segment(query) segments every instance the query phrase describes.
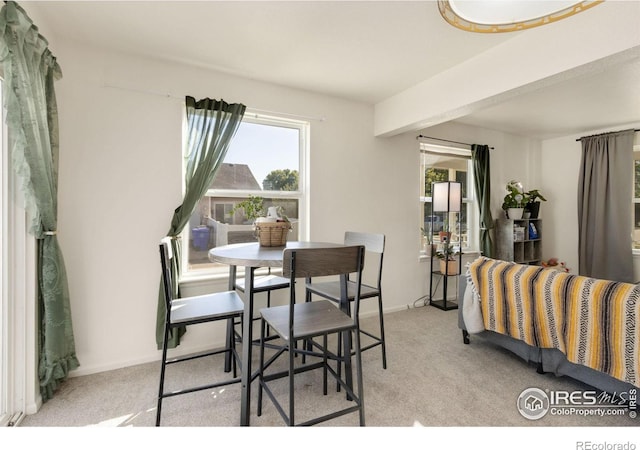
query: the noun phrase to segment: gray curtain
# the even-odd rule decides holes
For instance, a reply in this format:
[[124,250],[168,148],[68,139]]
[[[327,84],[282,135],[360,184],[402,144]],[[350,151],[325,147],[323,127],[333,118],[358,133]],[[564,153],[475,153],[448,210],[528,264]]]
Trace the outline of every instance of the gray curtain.
[[617,281],[633,282],[632,241],[631,237],[632,217],[633,173],[633,148],[634,130],[621,131],[582,138],[582,157],[578,191],[579,275]]
[[38,332],[39,354],[39,381],[42,398],[45,402],[52,397],[60,382],[66,378],[69,371],[80,366],[76,356],[67,279],[64,261],[57,237],[57,199],[59,142],[58,137],[58,117],[54,81],[62,77],[60,68],[48,47],[48,42],[40,34],[24,10],[14,2],[7,2],[0,12],[0,58],[4,73],[4,91],[10,149],[16,171],[21,181],[27,211],[31,220],[30,233],[36,236],[38,253],[37,266],[39,326]]
[[481,255],[488,257],[493,257],[493,245],[491,235],[491,230],[494,226],[493,220],[490,207],[491,192],[490,179],[490,148],[486,145],[473,144],[471,147],[472,161],[475,186],[480,214],[480,231],[479,236]]
[[[180,263],[182,254],[179,235],[183,231],[201,198],[205,195],[225,157],[228,147],[242,120],[246,107],[242,104],[232,104],[207,98],[197,101],[192,97],[186,96],[187,133],[185,146],[185,157],[187,161],[185,173],[185,192],[182,204],[175,209],[167,236],[171,236],[174,255],[172,269],[174,280],[179,280],[182,272]],[[166,306],[162,288],[160,284],[158,300],[156,331],[156,340],[158,349],[162,349]],[[173,348],[179,345],[181,336],[186,332],[186,327],[182,327],[172,334],[168,347]],[[180,297],[179,283],[175,282],[173,288],[175,297]]]

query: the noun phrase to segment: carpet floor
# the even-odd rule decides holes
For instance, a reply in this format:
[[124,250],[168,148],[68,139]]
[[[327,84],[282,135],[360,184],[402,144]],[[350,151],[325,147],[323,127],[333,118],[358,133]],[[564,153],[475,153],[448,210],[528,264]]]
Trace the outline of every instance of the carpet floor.
[[[366,423],[371,428],[406,427],[438,429],[451,439],[461,435],[455,430],[473,427],[513,427],[531,433],[539,426],[540,433],[531,434],[540,440],[542,429],[579,427],[582,433],[596,429],[599,436],[615,426],[617,436],[621,436],[622,427],[637,427],[640,422],[625,415],[547,415],[537,421],[521,416],[516,406],[518,396],[527,388],[536,387],[546,391],[592,390],[587,386],[565,377],[537,373],[535,367],[511,353],[476,336],[471,336],[471,344],[464,345],[457,324],[457,311],[443,311],[427,306],[385,315],[387,342],[388,368],[383,371],[379,347],[363,353]],[[152,427],[154,423],[159,371],[159,363],[150,363],[96,374],[70,378],[63,383],[54,397],[35,414],[25,417],[18,428],[49,427]],[[162,427],[235,427],[239,424],[240,406],[240,386],[236,384],[221,388],[178,396],[163,401]],[[329,395],[323,397],[319,370],[296,377],[296,406],[299,419],[345,404],[344,393],[335,393],[335,384],[330,384]],[[168,368],[167,383],[169,389],[228,376],[222,369],[221,355]],[[262,416],[256,416],[257,390],[255,382],[252,390],[251,427],[281,427],[285,424],[269,399],[265,396]],[[351,414],[320,425],[349,428],[358,426],[358,414]],[[376,327],[377,318],[365,318],[361,325],[366,329]],[[286,381],[276,388],[286,401]]]

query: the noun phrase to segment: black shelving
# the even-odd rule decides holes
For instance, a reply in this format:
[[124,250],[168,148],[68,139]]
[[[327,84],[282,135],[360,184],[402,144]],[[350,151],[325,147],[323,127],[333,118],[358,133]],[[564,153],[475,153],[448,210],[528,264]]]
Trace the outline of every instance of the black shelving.
[[[458,253],[453,261],[447,261],[447,264],[442,264],[446,261],[440,259],[433,253],[430,258],[430,281],[429,304],[441,310],[453,310],[458,308],[457,299],[448,299],[449,278],[453,277],[457,278],[460,274],[462,265],[461,237],[460,223],[458,219],[458,241],[450,242],[444,243],[440,242],[437,247],[443,252],[447,244],[453,244],[454,249],[457,245]],[[434,281],[442,281],[442,298],[434,298],[435,293],[434,285]],[[452,267],[451,263],[455,263],[456,267]]]

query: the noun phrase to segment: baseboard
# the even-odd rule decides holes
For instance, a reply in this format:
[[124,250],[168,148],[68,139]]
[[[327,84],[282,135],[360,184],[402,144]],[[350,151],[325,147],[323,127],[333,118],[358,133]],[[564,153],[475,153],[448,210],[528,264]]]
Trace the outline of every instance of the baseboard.
[[[149,355],[134,359],[98,365],[81,365],[79,368],[69,372],[69,378],[77,377],[121,369],[128,367],[155,362],[160,362],[160,352],[158,349],[153,355]],[[211,347],[205,346],[194,347],[190,346],[180,350],[180,352],[176,351],[174,355],[186,354],[204,351]],[[384,314],[406,310],[406,305],[400,305],[391,308],[385,309]],[[360,318],[377,317],[378,313],[376,309],[368,312],[360,314]],[[223,342],[217,344],[222,347]]]
[[[69,373],[69,378],[84,376],[99,373],[131,367],[138,365],[156,362],[160,363],[161,355],[161,351],[157,350],[153,355],[149,355],[139,358],[99,365],[83,365]],[[181,346],[174,352],[170,355],[177,356],[204,351],[209,349],[212,347],[202,345],[204,346]],[[224,342],[221,342],[216,345],[222,346]],[[216,343],[213,344],[215,347]]]
[[153,357],[149,356],[136,359],[124,361],[115,362],[108,364],[90,366],[82,365],[79,368],[69,372],[68,377],[71,378],[95,374],[124,368],[153,362],[156,361],[160,362],[160,356],[155,356]]
[[37,397],[33,403],[25,405],[25,415],[29,415],[37,413],[40,409],[42,407],[43,403],[41,395],[38,394]]

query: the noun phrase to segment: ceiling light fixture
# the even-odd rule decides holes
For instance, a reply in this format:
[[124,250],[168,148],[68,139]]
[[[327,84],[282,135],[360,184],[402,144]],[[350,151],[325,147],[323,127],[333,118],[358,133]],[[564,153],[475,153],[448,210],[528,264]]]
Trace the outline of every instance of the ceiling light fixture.
[[483,1],[477,0],[473,1],[467,0],[438,0],[439,11],[444,19],[452,25],[466,31],[481,33],[494,33],[519,31],[555,22],[571,16],[602,3],[605,0],[579,1],[519,1],[497,0]]

